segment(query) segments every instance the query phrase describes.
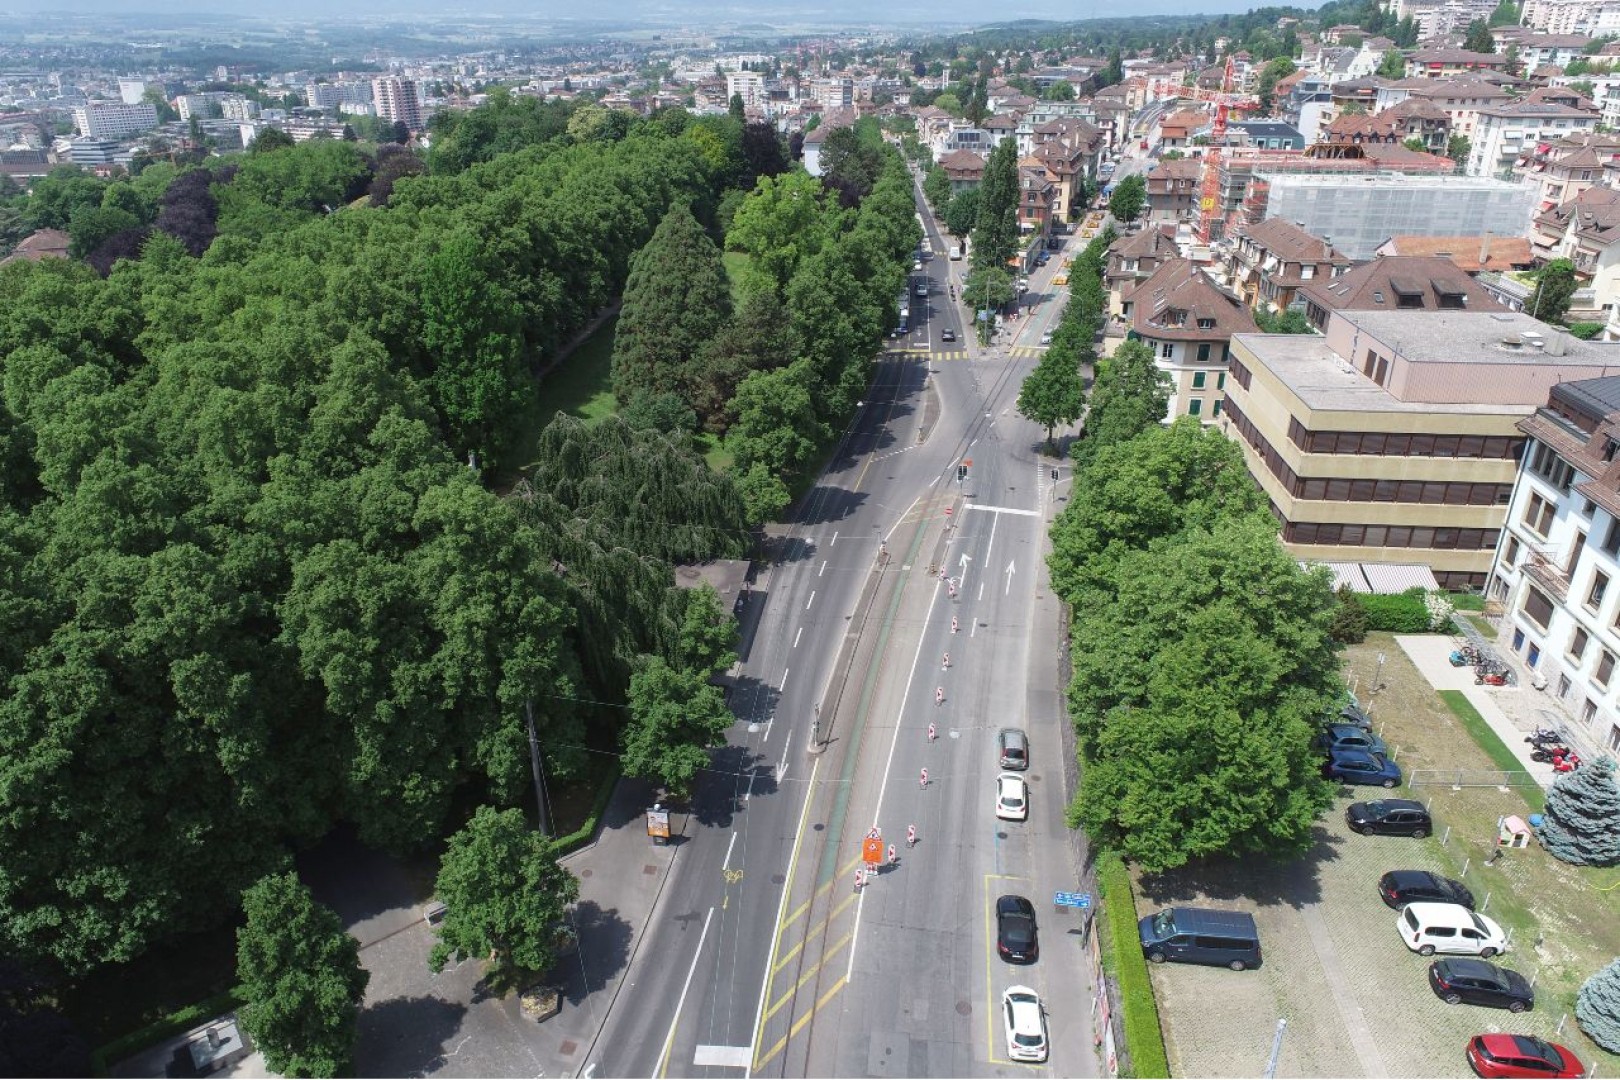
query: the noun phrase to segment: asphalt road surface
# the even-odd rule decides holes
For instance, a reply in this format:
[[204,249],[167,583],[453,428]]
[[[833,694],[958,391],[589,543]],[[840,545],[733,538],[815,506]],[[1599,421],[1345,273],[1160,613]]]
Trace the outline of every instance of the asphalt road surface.
[[[973,359],[929,362],[926,354],[889,355],[832,462],[756,584],[753,603],[764,605],[733,702],[740,720],[698,790],[675,869],[584,1074],[595,1076],[812,1076],[1097,1075],[1078,916],[1053,906],[1053,893],[1077,887],[1073,848],[1065,826],[1054,601],[1042,586],[1043,534],[1061,485],[1038,454],[1045,434],[1013,412],[1019,386],[1035,361],[957,341]],[[1044,1067],[1008,1063],[1001,1021],[1000,993],[1014,983],[1034,987],[1046,1003],[1053,1052]],[[997,728],[1024,726],[1032,739],[1029,821],[998,821],[994,813]],[[927,303],[913,299],[912,349],[921,338],[939,350],[937,328],[972,325],[948,291],[948,245],[924,210],[932,242]],[[1030,897],[1040,918],[1042,955],[1034,965],[1014,967],[995,953],[993,908],[1002,892]],[[862,839],[875,827],[899,858],[855,888]],[[916,825],[919,842],[907,847],[907,825]]]

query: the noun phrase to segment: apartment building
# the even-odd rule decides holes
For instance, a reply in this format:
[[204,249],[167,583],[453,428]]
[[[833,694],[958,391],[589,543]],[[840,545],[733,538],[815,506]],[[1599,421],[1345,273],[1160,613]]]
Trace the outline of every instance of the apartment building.
[[337,82],[333,83],[308,83],[304,90],[306,101],[310,107],[347,112],[355,112],[354,106],[371,106],[373,101],[371,82]]
[[1506,57],[1492,53],[1480,53],[1462,49],[1419,49],[1406,59],[1406,76],[1437,79],[1487,71],[1498,72],[1505,70]]
[[1615,0],[1524,0],[1521,11],[1521,24],[1525,27],[1551,34],[1584,34],[1590,36],[1599,36],[1620,30],[1620,3]]
[[1109,249],[1104,271],[1104,284],[1109,293],[1110,313],[1117,316],[1124,314],[1122,299],[1125,292],[1149,277],[1167,261],[1181,257],[1175,239],[1175,225],[1146,228],[1115,240]]
[[1584,728],[1596,745],[1620,752],[1620,711],[1615,674],[1620,652],[1620,538],[1620,377],[1570,380],[1553,386],[1544,405],[1516,425],[1527,440],[1486,591],[1509,614],[1505,634],[1510,647],[1546,681],[1546,688]]
[[1333,312],[1376,311],[1506,311],[1491,294],[1450,258],[1436,254],[1422,255],[1390,254],[1348,270],[1332,278],[1303,283],[1298,291],[1309,322],[1324,333]]
[[1493,0],[1392,0],[1391,9],[1397,21],[1409,16],[1413,18],[1418,30],[1420,41],[1463,32],[1474,19],[1487,20],[1496,6]]
[[157,114],[155,105],[149,103],[127,104],[121,102],[93,101],[73,109],[74,121],[80,137],[97,140],[118,139],[141,133],[157,126]]
[[1478,112],[1466,168],[1468,175],[1511,177],[1521,157],[1534,152],[1539,145],[1570,136],[1580,136],[1593,131],[1599,119],[1599,113],[1556,103],[1524,101],[1482,108]]
[[726,73],[726,92],[728,104],[732,97],[740,97],[744,106],[764,107],[767,102],[765,75],[760,71],[740,70]]
[[1227,379],[1226,363],[1232,335],[1257,332],[1256,323],[1240,299],[1223,290],[1202,270],[1184,258],[1167,259],[1151,276],[1123,292],[1122,303],[1132,336],[1152,348],[1158,368],[1169,376],[1170,390],[1167,420],[1191,415],[1210,425],[1221,416]]
[[403,122],[410,131],[419,132],[425,128],[418,86],[414,79],[395,77],[385,77],[372,80],[372,96],[378,117],[389,122]]
[[1293,306],[1297,292],[1302,285],[1316,281],[1328,281],[1347,272],[1352,264],[1348,258],[1335,250],[1330,243],[1281,218],[1274,218],[1255,224],[1242,226],[1233,237],[1225,268],[1233,289],[1246,304],[1252,307],[1263,305],[1273,313]]
[[1202,161],[1190,158],[1158,162],[1145,177],[1146,203],[1146,218],[1151,223],[1191,222],[1196,216],[1202,175]]
[[1524,435],[1517,427],[1560,381],[1620,374],[1620,346],[1578,340],[1517,312],[1335,311],[1323,337],[1239,334],[1232,339],[1223,429],[1242,442],[1248,466],[1270,501],[1286,548],[1298,558],[1332,562],[1426,563],[1444,589],[1479,589],[1485,585],[1511,500]]

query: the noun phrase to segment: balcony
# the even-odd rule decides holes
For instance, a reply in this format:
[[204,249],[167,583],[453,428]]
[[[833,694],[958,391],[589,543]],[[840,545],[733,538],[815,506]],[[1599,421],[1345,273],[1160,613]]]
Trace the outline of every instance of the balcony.
[[1558,605],[1563,605],[1567,600],[1571,581],[1568,571],[1551,557],[1545,550],[1531,547],[1521,567],[1526,575],[1552,597]]

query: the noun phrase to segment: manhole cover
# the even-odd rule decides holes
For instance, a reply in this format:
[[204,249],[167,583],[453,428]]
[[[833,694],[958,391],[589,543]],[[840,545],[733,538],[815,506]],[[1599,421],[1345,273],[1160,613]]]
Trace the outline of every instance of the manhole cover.
[[592,876],[593,871],[589,868],[584,868],[579,873],[580,878],[587,878]]
[[564,1040],[559,1047],[559,1052],[566,1056],[571,1056],[578,1050],[578,1044],[573,1040]]
[[773,885],[781,885],[785,883],[785,875],[779,873],[771,875],[770,879]]
[[651,864],[646,864],[643,868],[643,874],[649,876],[658,874],[658,866]]
[[998,830],[996,834],[998,839],[1003,840],[1008,839],[1008,832]]
[[813,831],[823,831],[825,827],[823,823],[817,823],[812,826]]
[[971,1003],[967,1001],[959,1001],[955,1006],[955,1010],[959,1016],[969,1016],[972,1011]]

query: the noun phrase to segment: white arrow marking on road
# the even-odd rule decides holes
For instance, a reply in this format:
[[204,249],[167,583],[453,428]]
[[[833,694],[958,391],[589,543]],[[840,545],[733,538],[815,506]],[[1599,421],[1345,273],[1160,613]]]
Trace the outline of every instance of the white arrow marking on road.
[[1004,595],[1010,594],[1010,586],[1015,570],[1014,562],[1010,560],[1005,571],[1006,577],[1006,588],[1004,591]]

